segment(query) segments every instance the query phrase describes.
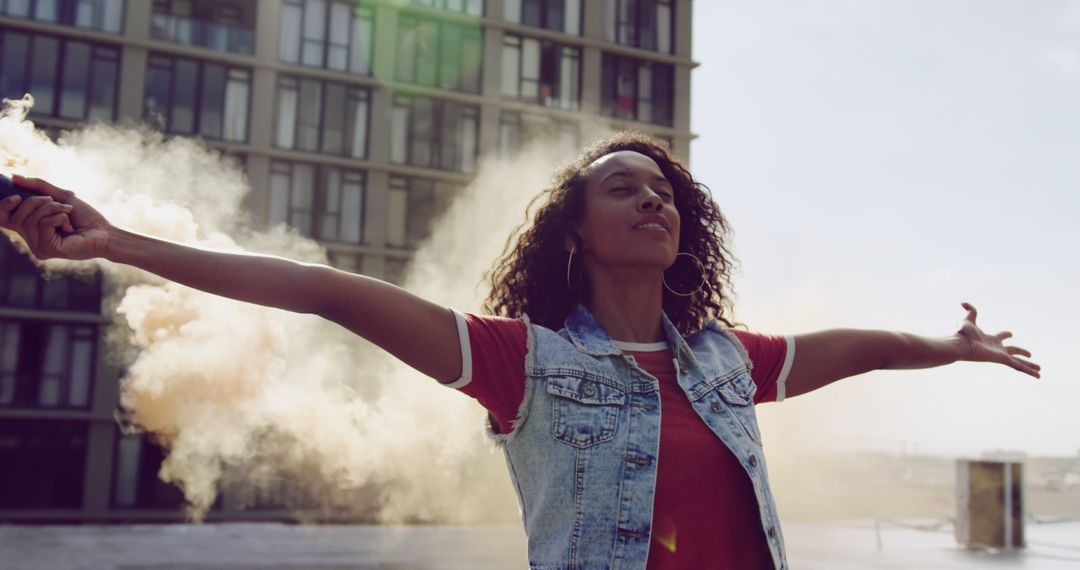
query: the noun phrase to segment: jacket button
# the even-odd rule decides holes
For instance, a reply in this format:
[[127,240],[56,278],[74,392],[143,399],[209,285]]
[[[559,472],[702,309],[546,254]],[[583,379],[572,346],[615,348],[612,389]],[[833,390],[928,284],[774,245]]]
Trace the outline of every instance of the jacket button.
[[776,535],[776,531],[775,527],[771,526],[768,529],[767,533],[770,539],[771,538],[775,538]]
[[590,383],[586,383],[583,388],[583,392],[585,396],[590,397],[594,396],[596,393],[596,388]]
[[757,465],[757,460],[755,455],[751,455],[749,458],[749,463],[752,467],[756,467]]
[[711,405],[711,408],[714,413],[721,413],[723,412],[723,408],[719,402],[717,401],[713,401]]

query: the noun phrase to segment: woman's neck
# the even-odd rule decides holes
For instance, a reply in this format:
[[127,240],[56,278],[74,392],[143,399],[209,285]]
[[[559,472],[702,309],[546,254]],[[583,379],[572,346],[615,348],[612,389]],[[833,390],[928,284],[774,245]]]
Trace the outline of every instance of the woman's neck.
[[590,300],[587,304],[588,309],[612,339],[621,341],[646,343],[664,341],[666,337],[662,325],[662,304],[663,286],[659,275],[649,277],[638,275],[615,275],[605,272],[597,272],[589,275],[591,290]]

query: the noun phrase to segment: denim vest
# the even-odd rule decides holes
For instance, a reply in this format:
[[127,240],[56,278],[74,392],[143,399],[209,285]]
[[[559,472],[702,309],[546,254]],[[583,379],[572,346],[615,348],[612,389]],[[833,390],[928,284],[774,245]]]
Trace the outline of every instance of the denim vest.
[[[645,569],[649,549],[660,434],[659,382],[616,346],[589,311],[580,304],[569,313],[562,330],[555,332],[527,321],[526,393],[510,433],[491,435],[503,449],[518,498],[527,537],[530,568],[538,570],[615,569]],[[760,518],[776,569],[788,570],[780,526],[768,479],[753,402],[756,387],[750,376],[751,363],[742,345],[715,321],[685,340],[664,314],[663,327],[674,358],[678,383],[705,424],[735,455],[751,479],[759,506]]]

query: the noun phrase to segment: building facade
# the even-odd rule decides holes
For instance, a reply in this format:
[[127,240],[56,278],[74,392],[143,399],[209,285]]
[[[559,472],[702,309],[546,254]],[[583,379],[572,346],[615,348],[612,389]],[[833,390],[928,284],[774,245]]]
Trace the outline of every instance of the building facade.
[[[53,134],[90,122],[142,121],[170,135],[198,137],[242,164],[253,189],[244,203],[258,224],[286,224],[324,244],[334,266],[397,282],[417,245],[428,236],[431,219],[474,174],[480,157],[489,153],[511,154],[534,136],[551,136],[571,152],[580,146],[584,123],[643,130],[664,139],[680,156],[688,157],[692,0],[0,0],[0,96],[17,99],[30,92],[36,100],[30,119]],[[101,334],[110,319],[102,310],[108,287],[100,277],[44,280],[24,257],[2,243],[0,257],[0,521],[123,521],[183,519],[181,492],[157,479],[162,451],[142,433],[122,433],[115,421],[120,370],[105,356]],[[235,498],[226,491],[208,518],[290,518],[280,497]]]

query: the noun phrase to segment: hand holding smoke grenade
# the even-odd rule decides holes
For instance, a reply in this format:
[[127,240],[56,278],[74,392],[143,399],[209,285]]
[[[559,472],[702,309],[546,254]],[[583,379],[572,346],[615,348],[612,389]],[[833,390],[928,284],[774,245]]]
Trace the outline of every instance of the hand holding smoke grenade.
[[0,200],[6,199],[11,196],[16,195],[21,196],[23,200],[40,194],[21,188],[15,185],[6,175],[0,174]]
[[[16,186],[10,178],[3,174],[0,174],[0,201],[5,200],[12,196],[20,196],[23,201],[35,196],[46,196],[42,194]],[[59,227],[55,230],[63,236],[69,233],[64,227]]]

